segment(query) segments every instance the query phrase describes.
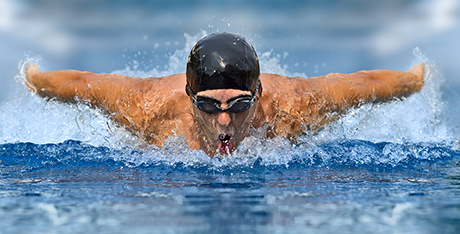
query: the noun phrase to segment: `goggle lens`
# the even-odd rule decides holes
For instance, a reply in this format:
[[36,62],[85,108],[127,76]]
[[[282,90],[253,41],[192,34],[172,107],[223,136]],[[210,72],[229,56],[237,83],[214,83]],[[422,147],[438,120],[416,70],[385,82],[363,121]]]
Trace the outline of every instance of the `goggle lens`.
[[227,108],[221,108],[219,101],[207,99],[205,100],[195,100],[194,103],[197,108],[202,111],[211,114],[216,112],[225,111],[231,112],[234,113],[239,113],[243,112],[247,110],[254,104],[254,100],[248,97],[244,97],[233,100],[229,103]]
[[245,111],[252,107],[254,103],[256,98],[256,94],[257,94],[261,84],[259,79],[257,86],[252,95],[252,98],[248,96],[237,98],[229,102],[227,108],[221,108],[221,103],[218,101],[210,98],[202,97],[195,97],[195,95],[189,86],[187,85],[188,92],[192,99],[193,103],[198,109],[202,111],[210,114],[222,111],[226,111],[234,113],[240,113]]

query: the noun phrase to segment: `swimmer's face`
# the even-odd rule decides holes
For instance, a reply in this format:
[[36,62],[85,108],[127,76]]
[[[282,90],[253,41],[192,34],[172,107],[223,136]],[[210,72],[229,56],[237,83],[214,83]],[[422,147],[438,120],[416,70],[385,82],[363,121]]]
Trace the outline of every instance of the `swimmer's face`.
[[[244,106],[252,101],[257,103],[257,99],[253,96],[251,92],[233,89],[217,89],[215,90],[207,90],[196,93],[196,100],[201,101],[200,109],[194,104],[194,112],[197,119],[204,134],[206,142],[212,151],[218,153],[228,154],[234,151],[239,144],[249,133],[249,127],[257,105]],[[216,104],[219,108],[215,108]]]

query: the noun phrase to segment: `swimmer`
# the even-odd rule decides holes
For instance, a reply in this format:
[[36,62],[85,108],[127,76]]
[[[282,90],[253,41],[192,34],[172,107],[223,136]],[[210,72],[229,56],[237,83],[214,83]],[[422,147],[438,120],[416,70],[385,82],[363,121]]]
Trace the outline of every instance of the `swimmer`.
[[43,97],[56,99],[65,102],[83,102],[93,107],[101,109],[118,124],[127,128],[134,134],[148,143],[161,147],[168,136],[185,136],[187,143],[191,149],[201,149],[209,155],[223,157],[233,152],[244,138],[250,136],[251,129],[263,129],[266,137],[282,136],[295,143],[297,138],[306,134],[313,134],[332,121],[338,118],[348,110],[365,103],[375,103],[388,101],[407,96],[422,89],[424,82],[424,66],[418,63],[407,72],[388,70],[378,70],[362,71],[350,74],[333,73],[323,76],[306,78],[260,73],[259,62],[255,50],[247,40],[241,36],[229,33],[216,33],[205,37],[197,42],[190,52],[186,67],[186,73],[167,76],[159,78],[144,78],[130,77],[118,74],[101,74],[72,70],[41,72],[35,64],[29,64],[26,68],[26,84],[29,89]]

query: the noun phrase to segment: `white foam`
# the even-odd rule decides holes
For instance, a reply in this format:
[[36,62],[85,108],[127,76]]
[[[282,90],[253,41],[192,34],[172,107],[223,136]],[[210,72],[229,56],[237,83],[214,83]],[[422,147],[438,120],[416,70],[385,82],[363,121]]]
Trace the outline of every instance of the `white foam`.
[[[332,140],[357,139],[375,142],[392,142],[396,143],[413,142],[444,142],[455,141],[455,137],[446,123],[443,111],[445,107],[441,96],[440,89],[443,79],[435,65],[426,59],[417,48],[414,52],[414,63],[408,66],[421,62],[427,63],[426,84],[422,91],[409,97],[404,100],[375,105],[365,105],[353,110],[311,138],[303,138],[304,145],[297,148],[284,138],[265,139],[257,136],[246,138],[231,157],[221,160],[209,158],[201,151],[194,151],[189,149],[183,137],[168,138],[161,150],[154,146],[138,153],[114,156],[118,159],[133,165],[162,162],[173,164],[181,162],[190,165],[209,164],[218,165],[251,165],[258,158],[262,158],[262,164],[287,165],[296,155],[321,153],[321,149],[315,148],[315,144]],[[50,100],[45,100],[29,92],[24,85],[24,73],[22,69],[16,78],[18,84],[15,93],[8,101],[1,104],[0,143],[31,142],[41,144],[62,142],[69,139],[81,141],[96,146],[104,146],[116,149],[137,149],[141,141],[124,129],[117,126],[98,110],[93,109],[83,104],[65,104]],[[183,49],[175,51],[170,57],[169,66],[164,70],[155,69],[148,71],[137,70],[129,67],[113,72],[131,76],[146,77],[156,77],[183,72],[188,53],[195,42],[207,33],[203,30],[200,34],[193,36],[185,34],[187,41]],[[289,75],[286,66],[281,65],[281,56],[269,52],[261,52],[260,61],[263,72],[271,72]],[[27,57],[26,62],[41,62],[35,57]],[[327,160],[330,155],[322,154],[323,160]]]
[[52,143],[57,143],[71,139],[81,141],[98,146],[101,145],[113,147],[122,147],[133,142],[133,136],[123,129],[116,126],[105,116],[99,110],[91,108],[83,104],[65,104],[52,100],[45,100],[31,92],[25,87],[25,75],[23,66],[27,63],[40,63],[42,58],[26,56],[26,60],[20,63],[20,73],[14,78],[17,82],[14,93],[9,100],[0,104],[0,116],[3,121],[0,122],[0,143],[30,142],[39,144]]
[[446,107],[441,95],[441,87],[444,81],[443,77],[433,62],[428,60],[417,47],[414,51],[415,60],[412,65],[422,62],[426,64],[425,85],[421,91],[403,99],[381,104],[373,104],[364,105],[356,109],[351,110],[342,118],[327,127],[316,136],[314,136],[314,140],[324,141],[332,139],[361,139],[376,142],[380,142],[384,141],[401,143],[406,141],[413,142],[437,142],[450,141],[454,139],[454,135],[446,121],[446,117],[444,113]]

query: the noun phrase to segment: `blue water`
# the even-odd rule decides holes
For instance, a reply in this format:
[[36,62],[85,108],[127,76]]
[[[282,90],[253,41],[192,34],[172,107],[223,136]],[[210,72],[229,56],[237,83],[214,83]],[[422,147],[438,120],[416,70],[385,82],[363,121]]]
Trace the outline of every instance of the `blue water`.
[[[163,147],[145,146],[127,131],[113,123],[99,111],[82,104],[65,104],[52,100],[45,100],[27,91],[23,84],[24,76],[22,69],[16,76],[16,88],[11,99],[1,104],[0,144],[0,231],[6,233],[128,233],[306,233],[458,233],[460,229],[460,148],[457,128],[450,124],[440,86],[444,78],[438,67],[416,48],[412,56],[413,63],[427,62],[426,84],[422,91],[404,99],[376,105],[364,105],[352,110],[316,134],[301,137],[297,146],[282,138],[264,139],[263,129],[253,131],[253,136],[246,138],[231,156],[225,159],[211,158],[201,151],[190,150],[182,137],[168,138]],[[129,66],[113,73],[144,77],[175,73],[176,63],[184,63],[189,45],[199,37],[187,35],[186,47],[169,56],[170,66],[165,70],[144,70]],[[263,70],[289,75],[289,71],[280,66],[280,56],[267,52],[259,56]],[[34,56],[24,58],[30,62],[41,61]]]
[[[377,105],[364,105],[351,111],[315,135],[305,136],[295,145],[282,138],[266,139],[257,131],[243,142],[231,156],[225,159],[211,158],[201,151],[190,150],[182,137],[168,138],[162,149],[152,146],[145,147],[128,132],[112,123],[105,115],[82,104],[64,104],[51,100],[45,100],[28,92],[22,83],[23,73],[16,75],[17,88],[11,100],[1,104],[0,143],[0,232],[11,233],[246,233],[458,233],[460,229],[460,148],[458,135],[455,128],[448,124],[444,103],[438,85],[443,78],[433,64],[427,69],[426,85],[422,91],[405,99]],[[116,72],[137,76],[155,76],[165,71],[124,69]],[[263,68],[283,72],[276,59],[267,54],[261,61]],[[413,56],[416,61],[428,61],[417,51]],[[180,55],[180,51],[170,57],[173,62]]]
[[[4,0],[0,4],[0,36],[0,177],[0,233],[418,233],[460,233],[460,165],[459,72],[459,3],[454,0],[432,1],[388,1],[370,2],[366,0],[336,1],[237,1],[214,3],[210,1],[59,1]],[[169,138],[162,149],[144,145],[127,131],[111,122],[104,114],[83,104],[65,104],[37,97],[24,87],[23,61],[36,63],[45,71],[61,69],[86,70],[101,73],[110,72],[142,77],[160,76],[184,72],[188,53],[195,42],[206,34],[225,31],[239,33],[250,40],[259,55],[262,71],[305,77],[337,72],[347,73],[365,69],[388,69],[407,70],[417,62],[428,62],[426,84],[422,91],[407,98],[376,105],[364,105],[350,111],[315,135],[302,136],[297,146],[282,138],[267,139],[257,130],[238,147],[231,157],[223,159],[210,158],[201,151],[190,150],[182,137]]]
[[266,161],[263,155],[239,163],[197,158],[194,163],[172,162],[165,158],[151,158],[137,163],[136,157],[152,157],[152,151],[120,150],[88,145],[78,141],[69,140],[58,144],[40,144],[26,143],[4,144],[0,146],[1,173],[0,196],[0,229],[6,233],[29,232],[39,233],[88,232],[121,233],[179,232],[188,233],[286,233],[325,232],[344,233],[357,232],[366,233],[455,233],[460,230],[460,152],[442,144],[413,144],[375,143],[359,140],[352,140],[323,143],[292,155],[290,159],[281,163]]

